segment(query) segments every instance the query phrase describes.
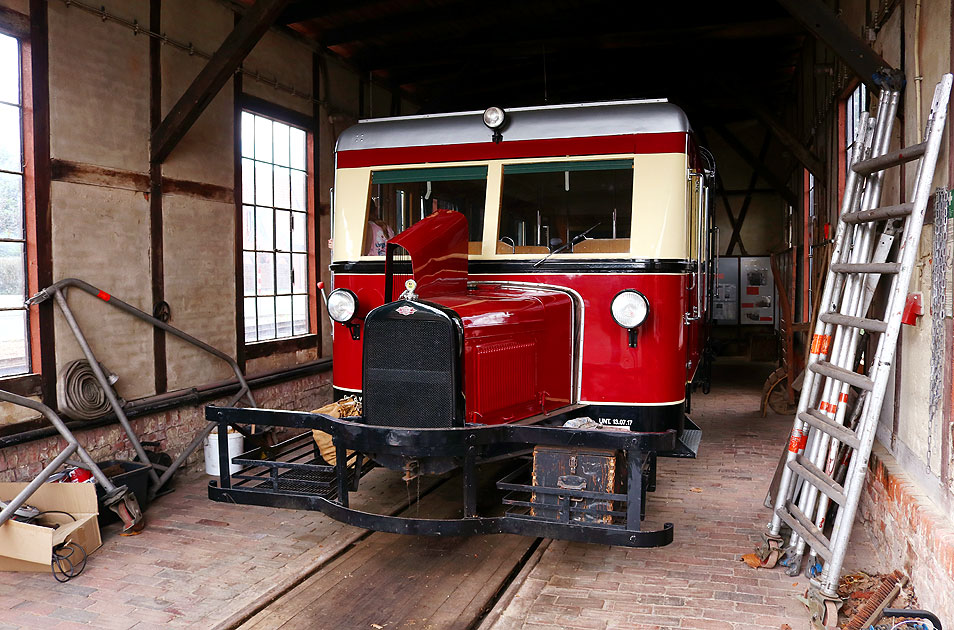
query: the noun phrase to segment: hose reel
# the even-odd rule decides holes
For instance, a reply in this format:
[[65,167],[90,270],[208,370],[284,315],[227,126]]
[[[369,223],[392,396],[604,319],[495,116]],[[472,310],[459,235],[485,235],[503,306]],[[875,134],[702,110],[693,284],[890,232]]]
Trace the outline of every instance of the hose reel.
[[[88,361],[81,359],[67,363],[62,369],[57,380],[57,402],[62,414],[74,420],[91,420],[104,416],[110,412],[110,404]],[[117,382],[119,377],[111,372],[100,363],[100,367],[106,375],[108,381],[111,386]]]

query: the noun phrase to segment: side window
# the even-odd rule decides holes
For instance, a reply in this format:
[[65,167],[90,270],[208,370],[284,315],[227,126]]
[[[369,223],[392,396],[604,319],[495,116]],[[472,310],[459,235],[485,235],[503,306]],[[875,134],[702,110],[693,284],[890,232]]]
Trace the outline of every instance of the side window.
[[483,227],[487,171],[487,166],[459,167],[386,170],[372,172],[371,187],[362,253],[369,256],[383,256],[387,240],[437,210],[451,210],[463,213],[468,222],[469,230],[470,253],[479,253]]
[[20,42],[16,38],[0,34],[0,377],[24,374],[31,372],[30,331],[29,312],[24,303],[27,296],[27,239],[24,198],[23,111],[21,85]]
[[633,159],[624,159],[504,165],[500,225],[496,250],[498,254],[517,253],[545,254],[558,251],[562,253],[628,253],[633,199]]
[[315,284],[309,280],[309,226],[313,220],[308,193],[309,163],[307,157],[307,131],[247,111],[242,113],[242,162],[243,244],[245,343],[252,343],[308,334],[312,328],[309,315],[309,300]]
[[845,118],[844,122],[845,134],[843,141],[844,152],[846,157],[846,166],[850,168],[850,154],[854,145],[855,139],[862,114],[868,112],[869,105],[867,88],[862,84],[860,84],[848,97],[845,102],[844,114]]

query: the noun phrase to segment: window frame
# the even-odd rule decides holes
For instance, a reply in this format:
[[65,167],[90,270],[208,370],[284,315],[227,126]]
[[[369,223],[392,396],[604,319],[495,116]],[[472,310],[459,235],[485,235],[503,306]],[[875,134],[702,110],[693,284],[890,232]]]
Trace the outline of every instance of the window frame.
[[[51,260],[47,260],[48,247],[43,248],[42,258],[39,245],[41,234],[48,236],[45,220],[38,215],[38,199],[48,199],[49,169],[37,164],[42,142],[48,143],[49,138],[35,132],[48,113],[46,103],[37,101],[34,97],[34,54],[31,38],[31,21],[29,17],[7,8],[0,8],[0,33],[18,40],[20,57],[20,107],[23,208],[25,287],[26,296],[32,295],[38,291],[41,277],[51,276]],[[52,321],[47,322],[39,306],[33,305],[27,308],[27,355],[29,362],[29,372],[0,377],[0,389],[23,396],[37,397],[53,391],[52,373],[47,377],[42,367],[52,365],[52,341],[40,331],[49,328]]]
[[[242,92],[235,102],[235,191],[236,223],[235,227],[236,277],[236,339],[239,361],[243,367],[246,360],[318,347],[320,352],[320,326],[317,302],[317,283],[319,279],[317,260],[318,227],[315,176],[315,140],[317,133],[317,125],[312,117]],[[307,219],[306,232],[306,266],[308,277],[306,281],[308,312],[308,332],[301,335],[258,341],[246,341],[244,329],[245,316],[244,301],[243,236],[242,161],[241,138],[242,116],[243,111],[300,129],[305,132],[306,170],[305,211]]]

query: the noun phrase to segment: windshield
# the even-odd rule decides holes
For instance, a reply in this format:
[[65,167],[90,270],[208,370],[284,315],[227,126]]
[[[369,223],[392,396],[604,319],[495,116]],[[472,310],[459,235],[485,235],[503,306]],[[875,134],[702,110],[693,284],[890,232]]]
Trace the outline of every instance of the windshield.
[[372,172],[372,177],[366,228],[362,253],[369,256],[384,256],[386,241],[437,210],[452,210],[463,213],[468,220],[470,249],[479,253],[482,234],[486,188],[487,166],[388,170]]
[[561,253],[621,253],[629,251],[633,190],[633,159],[504,165],[497,253]]

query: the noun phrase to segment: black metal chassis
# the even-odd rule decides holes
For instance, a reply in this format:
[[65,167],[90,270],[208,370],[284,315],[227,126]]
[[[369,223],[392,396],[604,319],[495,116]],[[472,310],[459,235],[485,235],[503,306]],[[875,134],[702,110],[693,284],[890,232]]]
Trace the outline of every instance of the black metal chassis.
[[[654,490],[656,453],[681,456],[675,430],[652,432],[571,429],[560,426],[570,415],[579,415],[579,408],[568,414],[551,413],[536,424],[476,425],[436,429],[417,429],[380,427],[308,412],[216,407],[206,408],[206,418],[219,424],[219,435],[226,435],[228,426],[238,424],[322,431],[331,435],[336,451],[337,465],[329,466],[318,460],[305,463],[270,462],[263,449],[235,458],[235,462],[247,466],[270,466],[270,479],[231,473],[227,440],[219,440],[220,481],[210,481],[209,497],[216,501],[283,508],[317,510],[341,522],[370,530],[413,535],[459,536],[506,533],[630,547],[653,547],[666,545],[673,541],[673,524],[668,522],[660,530],[641,530],[646,489]],[[359,478],[366,468],[362,454],[395,455],[407,458],[454,458],[460,462],[462,485],[462,519],[411,518],[370,513],[349,508],[349,493],[357,490]],[[516,472],[497,482],[497,488],[508,492],[503,501],[509,511],[502,516],[480,516],[477,512],[476,466],[483,462],[526,453],[537,445],[606,449],[625,452],[626,472],[625,494],[542,487],[518,480]],[[310,471],[327,474],[326,492],[304,491],[280,487],[278,471]],[[560,509],[556,518],[533,515],[533,506],[543,506],[533,498],[542,494],[559,495]],[[584,498],[610,503],[613,509],[582,507]],[[233,484],[233,479],[261,479],[257,486],[242,480]]]

